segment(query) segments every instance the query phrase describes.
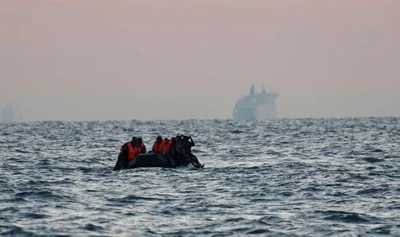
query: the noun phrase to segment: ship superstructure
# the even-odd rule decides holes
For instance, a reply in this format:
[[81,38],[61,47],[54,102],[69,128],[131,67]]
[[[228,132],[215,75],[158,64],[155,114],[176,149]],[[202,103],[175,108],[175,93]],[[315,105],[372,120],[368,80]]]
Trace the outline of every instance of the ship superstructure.
[[255,90],[254,86],[251,86],[249,95],[245,95],[236,102],[233,113],[233,118],[236,120],[259,120],[274,119],[278,117],[278,114],[276,104],[276,99],[279,95],[276,93],[266,93],[264,86],[262,92],[257,94]]

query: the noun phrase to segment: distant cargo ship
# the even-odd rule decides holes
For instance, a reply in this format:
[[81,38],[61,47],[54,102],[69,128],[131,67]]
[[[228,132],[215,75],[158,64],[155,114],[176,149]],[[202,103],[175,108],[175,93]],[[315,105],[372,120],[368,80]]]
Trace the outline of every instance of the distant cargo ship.
[[264,86],[261,93],[257,94],[256,95],[254,86],[251,86],[249,95],[245,95],[236,102],[233,113],[233,118],[236,120],[259,120],[274,119],[278,117],[278,114],[276,104],[276,99],[279,95],[276,93],[266,93]]

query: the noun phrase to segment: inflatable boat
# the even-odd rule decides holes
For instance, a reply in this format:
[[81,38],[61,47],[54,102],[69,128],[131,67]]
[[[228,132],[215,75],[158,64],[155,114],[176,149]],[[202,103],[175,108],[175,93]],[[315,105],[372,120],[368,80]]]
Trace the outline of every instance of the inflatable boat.
[[142,167],[153,167],[172,168],[184,166],[188,166],[190,163],[194,167],[199,168],[203,168],[205,165],[201,165],[196,156],[192,155],[191,161],[187,161],[178,157],[174,158],[174,159],[169,156],[158,153],[143,153],[138,155],[135,159],[130,161],[126,159],[123,153],[120,153],[116,164],[113,171],[124,169],[130,169]]

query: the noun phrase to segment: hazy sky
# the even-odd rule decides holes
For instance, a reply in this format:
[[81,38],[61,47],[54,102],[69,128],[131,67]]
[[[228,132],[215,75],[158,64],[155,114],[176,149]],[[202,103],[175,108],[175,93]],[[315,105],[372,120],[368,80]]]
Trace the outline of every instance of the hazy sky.
[[237,99],[248,91],[251,84],[260,85],[264,84],[267,90],[279,93],[277,103],[280,117],[400,116],[400,0],[394,0],[258,0],[42,0],[0,0],[0,107],[10,102],[23,111],[25,120],[189,119],[231,118],[233,107]]

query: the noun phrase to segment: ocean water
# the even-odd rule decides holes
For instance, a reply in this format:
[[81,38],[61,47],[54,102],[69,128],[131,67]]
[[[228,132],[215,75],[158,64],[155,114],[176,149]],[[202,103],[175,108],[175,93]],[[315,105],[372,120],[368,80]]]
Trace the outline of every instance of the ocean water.
[[[206,121],[170,121],[148,122],[143,121],[75,122],[44,122],[17,124],[0,124],[0,236],[245,236],[253,234],[263,236],[400,236],[400,118],[355,118],[351,119],[282,119],[262,122]],[[172,169],[160,168],[144,168],[112,172],[120,146],[134,135],[143,137],[148,148],[158,134],[171,137],[179,133],[192,135],[196,143],[193,151],[206,168],[200,169],[189,167]]]

